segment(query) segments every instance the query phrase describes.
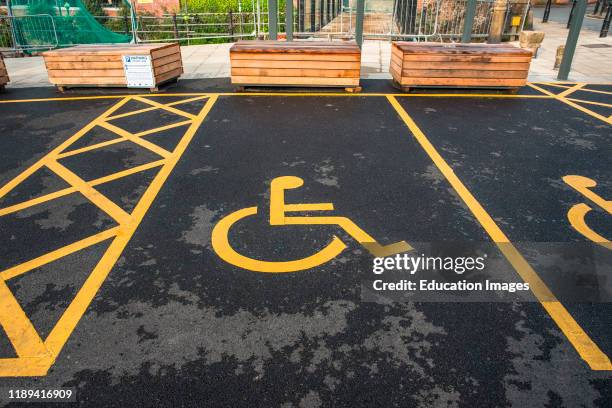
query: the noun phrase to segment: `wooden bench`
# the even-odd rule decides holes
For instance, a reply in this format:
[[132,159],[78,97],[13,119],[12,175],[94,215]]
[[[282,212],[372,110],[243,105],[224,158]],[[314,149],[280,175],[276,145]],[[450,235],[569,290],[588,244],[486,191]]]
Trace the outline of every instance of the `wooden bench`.
[[4,90],[6,84],[9,82],[9,78],[7,70],[2,56],[0,54],[0,90]]
[[354,41],[343,42],[295,41],[290,42],[280,41],[240,41],[231,47],[230,51],[231,69],[231,81],[240,90],[247,86],[336,87],[342,87],[351,92],[357,92],[361,90],[359,86],[361,55],[360,49]]
[[435,43],[393,42],[390,67],[390,71],[395,85],[407,93],[412,87],[505,88],[515,92],[522,86],[526,85],[532,53],[528,51],[506,44],[451,44]]
[[125,56],[150,56],[153,73],[153,85],[148,87],[155,92],[161,84],[177,79],[183,72],[181,53],[179,45],[175,43],[155,44],[83,45],[44,52],[43,55],[50,82],[58,87],[61,92],[68,87],[128,87],[123,58]]

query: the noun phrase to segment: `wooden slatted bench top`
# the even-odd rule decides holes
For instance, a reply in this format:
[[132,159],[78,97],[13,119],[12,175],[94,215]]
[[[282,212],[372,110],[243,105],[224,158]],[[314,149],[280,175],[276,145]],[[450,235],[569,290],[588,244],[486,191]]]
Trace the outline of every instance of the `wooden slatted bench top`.
[[42,54],[44,56],[62,56],[70,54],[87,55],[144,55],[151,54],[152,52],[175,46],[177,45],[173,43],[160,43],[156,44],[129,44],[107,45],[79,45],[67,48],[63,48],[47,51]]
[[532,54],[530,51],[512,46],[508,44],[455,44],[433,43],[401,42],[394,42],[395,46],[405,54],[438,54],[461,55],[481,55],[504,56],[520,56],[532,58]]
[[341,53],[346,54],[360,54],[360,49],[354,41],[346,42],[299,41],[293,41],[289,42],[283,41],[239,41],[230,48],[230,53],[237,53],[241,52],[248,53],[293,53],[316,54],[326,54],[330,53],[337,54]]
[[361,51],[355,42],[290,41],[256,41],[240,41],[231,47],[230,52],[232,84],[236,85],[241,89],[246,86],[279,86],[283,87],[292,86],[315,87],[342,87],[351,92],[359,91]]

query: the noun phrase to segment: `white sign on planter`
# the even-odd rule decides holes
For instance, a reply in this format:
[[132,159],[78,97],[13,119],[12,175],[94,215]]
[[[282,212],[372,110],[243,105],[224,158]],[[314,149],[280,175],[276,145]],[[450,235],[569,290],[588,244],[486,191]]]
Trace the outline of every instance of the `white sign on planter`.
[[122,57],[124,70],[127,83],[127,87],[134,88],[151,88],[155,87],[155,82],[151,60],[151,55],[124,55]]

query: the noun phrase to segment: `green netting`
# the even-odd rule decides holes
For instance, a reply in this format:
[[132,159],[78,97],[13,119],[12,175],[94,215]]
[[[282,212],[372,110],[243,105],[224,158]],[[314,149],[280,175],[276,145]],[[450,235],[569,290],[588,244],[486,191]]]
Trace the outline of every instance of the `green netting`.
[[[91,14],[80,0],[12,0],[9,4],[13,17],[13,35],[17,46],[25,50],[35,50],[41,48],[47,48],[51,46],[68,46],[76,44],[127,43],[132,40],[132,36],[113,32],[98,22]],[[132,8],[127,1],[123,0],[127,7]]]

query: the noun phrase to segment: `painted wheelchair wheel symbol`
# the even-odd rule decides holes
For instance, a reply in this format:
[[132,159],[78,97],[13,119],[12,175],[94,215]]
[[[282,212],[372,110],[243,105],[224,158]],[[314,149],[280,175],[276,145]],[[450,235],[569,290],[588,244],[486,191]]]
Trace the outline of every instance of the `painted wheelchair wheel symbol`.
[[[304,183],[301,178],[292,176],[284,176],[273,179],[271,183],[269,225],[273,226],[290,225],[335,225],[340,227],[373,255],[381,258],[414,249],[407,242],[401,241],[383,246],[351,220],[347,217],[333,216],[287,216],[286,213],[293,212],[330,211],[334,209],[333,203],[285,204],[284,191],[301,187]],[[269,261],[254,259],[238,253],[229,242],[229,231],[235,224],[248,217],[256,215],[258,211],[257,207],[248,207],[236,211],[226,216],[217,223],[212,232],[212,246],[217,255],[225,261],[238,267],[255,272],[278,273],[294,272],[311,268],[324,264],[339,255],[347,246],[340,238],[334,235],[328,245],[314,254],[300,259],[288,261]]]

